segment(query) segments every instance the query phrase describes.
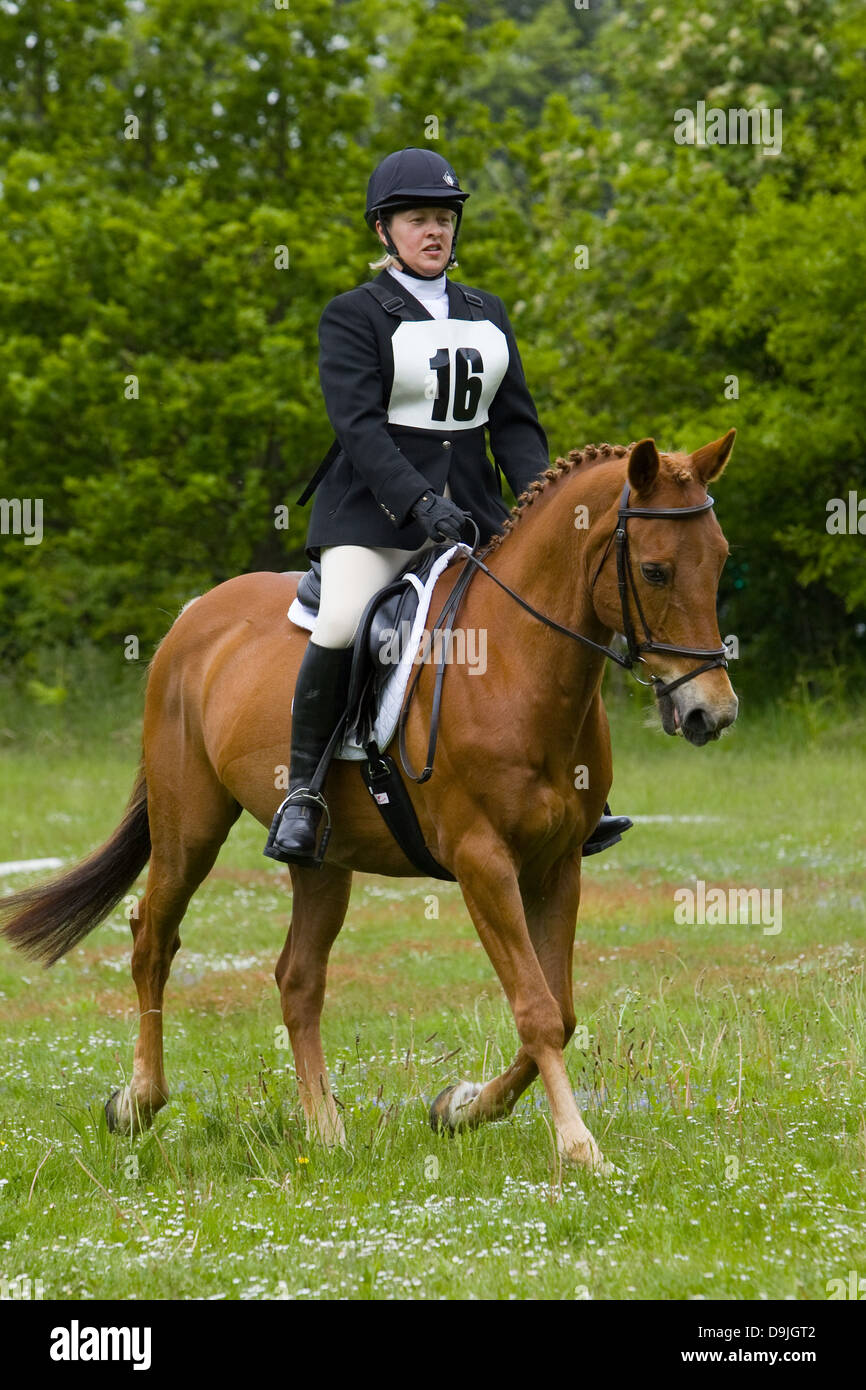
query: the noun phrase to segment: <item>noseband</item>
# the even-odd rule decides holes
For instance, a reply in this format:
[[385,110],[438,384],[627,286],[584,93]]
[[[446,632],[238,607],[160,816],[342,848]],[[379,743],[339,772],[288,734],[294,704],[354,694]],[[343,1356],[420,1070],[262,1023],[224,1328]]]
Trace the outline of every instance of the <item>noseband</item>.
[[[708,670],[718,667],[727,668],[727,650],[724,646],[714,649],[692,649],[657,642],[652,638],[635,584],[628,545],[627,523],[630,518],[682,520],[705,512],[714,506],[714,499],[708,495],[705,501],[688,507],[674,508],[645,508],[629,506],[630,483],[626,480],[619,502],[617,526],[608,541],[590,586],[592,592],[611,547],[615,546],[617,578],[622,618],[622,629],[628,650],[624,655],[563,625],[536,609],[494,574],[473,552],[480,535],[474,521],[467,519],[475,531],[475,545],[459,544],[467,562],[433,627],[433,632],[444,631],[446,638],[436,672],[426,765],[421,774],[416,774],[410,764],[406,747],[406,729],[410,707],[423,666],[417,665],[398,723],[400,755],[404,770],[412,780],[421,783],[430,778],[438,734],[439,714],[446,656],[457,611],[470,581],[479,569],[530,614],[554,630],[600,653],[631,672],[642,685],[653,685],[656,697],[669,695],[675,689]],[[633,669],[640,663],[646,664],[644,652],[650,652],[703,659],[703,664],[668,683],[651,674],[649,681],[642,681]],[[638,642],[629,610],[629,590],[633,596],[645,638]]]

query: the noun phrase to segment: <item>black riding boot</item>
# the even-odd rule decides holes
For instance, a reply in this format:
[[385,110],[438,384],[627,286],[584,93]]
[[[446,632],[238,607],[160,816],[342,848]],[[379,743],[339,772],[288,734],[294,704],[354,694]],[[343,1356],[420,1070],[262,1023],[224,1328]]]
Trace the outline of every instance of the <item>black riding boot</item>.
[[309,795],[308,788],[323,753],[345,708],[353,648],[333,649],[319,646],[310,639],[299,671],[293,702],[289,786],[288,795],[274,816],[264,854],[280,862],[314,864],[318,828],[325,806],[323,798]]
[[604,812],[598,824],[583,846],[582,853],[583,857],[600,852],[612,846],[620,841],[624,832],[633,827],[633,823],[628,817],[611,815],[609,805],[605,803]]

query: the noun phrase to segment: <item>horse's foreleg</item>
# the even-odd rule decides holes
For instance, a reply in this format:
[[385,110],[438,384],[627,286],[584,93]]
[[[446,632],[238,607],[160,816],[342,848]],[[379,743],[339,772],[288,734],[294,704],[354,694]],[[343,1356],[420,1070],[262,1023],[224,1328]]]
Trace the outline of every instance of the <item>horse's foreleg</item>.
[[[580,866],[575,857],[569,854],[554,865],[541,884],[524,890],[522,898],[529,934],[546,982],[559,1007],[564,1029],[564,1047],[570,1041],[575,1027],[572,974],[573,943],[580,897]],[[538,1066],[522,1046],[508,1068],[485,1084],[462,1082],[448,1088],[436,1098],[431,1109],[431,1122],[434,1129],[443,1126],[452,1130],[508,1117],[519,1098],[538,1076]]]
[[[539,942],[560,998],[555,997],[533,943],[521,898],[516,871],[505,847],[488,838],[472,843],[465,838],[454,859],[463,895],[481,940],[503,986],[513,1012],[521,1044],[521,1053],[503,1077],[506,1093],[522,1081],[525,1087],[531,1081],[530,1062],[542,1076],[553,1116],[559,1151],[566,1160],[595,1169],[606,1169],[603,1158],[576,1105],[562,1055],[568,1027],[573,1027],[573,1014],[563,1013],[563,982],[571,953],[562,951],[567,914],[561,910],[554,919],[562,925],[551,934],[550,944]],[[482,1087],[474,1098],[465,1095],[458,1101],[468,1123],[476,1122]]]
[[331,1089],[321,1041],[320,1020],[325,995],[328,955],[343,923],[348,905],[352,879],[351,871],[324,863],[319,871],[291,865],[293,888],[292,919],[286,942],[275,969],[284,1019],[292,1046],[301,1102],[306,1116],[308,1137],[314,1132],[328,1145],[345,1144],[344,1126]]

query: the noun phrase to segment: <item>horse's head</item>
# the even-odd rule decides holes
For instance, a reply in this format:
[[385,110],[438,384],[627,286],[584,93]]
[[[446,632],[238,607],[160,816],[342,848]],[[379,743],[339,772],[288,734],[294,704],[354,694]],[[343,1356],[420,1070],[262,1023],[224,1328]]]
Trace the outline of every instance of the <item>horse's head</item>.
[[729,548],[712,509],[688,511],[707,501],[707,485],[720,476],[728,460],[736,433],[733,428],[722,438],[690,454],[659,454],[652,439],[644,439],[629,452],[627,467],[629,490],[628,507],[663,514],[620,518],[619,529],[625,531],[624,555],[618,566],[615,545],[609,545],[595,577],[593,599],[597,615],[607,627],[623,632],[630,623],[644,663],[636,673],[650,675],[657,687],[657,701],[664,731],[672,735],[681,731],[688,741],[699,746],[715,738],[736,719],[738,703],[725,669],[720,664],[687,678],[722,648],[716,614],[717,587]]

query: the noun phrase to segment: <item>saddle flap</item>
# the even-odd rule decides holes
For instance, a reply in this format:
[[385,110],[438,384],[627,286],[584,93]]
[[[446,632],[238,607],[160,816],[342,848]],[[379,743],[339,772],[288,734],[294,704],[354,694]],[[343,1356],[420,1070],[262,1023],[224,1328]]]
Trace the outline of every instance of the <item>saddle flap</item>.
[[[378,727],[393,714],[395,681],[399,685],[401,667],[405,672],[401,693],[405,688],[409,668],[407,651],[422,601],[425,613],[430,600],[431,581],[455,549],[452,543],[444,542],[424,549],[402,575],[372,595],[359,620],[352,644],[352,658],[346,707],[345,747],[363,750]],[[313,632],[321,598],[321,564],[316,560],[300,580],[290,615],[299,626]]]
[[[361,617],[353,642],[353,656],[348,695],[349,729],[356,731],[360,743],[363,733],[368,739],[375,723],[381,689],[401,659],[409,641],[419,602],[419,590],[409,579],[401,576],[372,596]],[[436,561],[443,552],[451,548],[450,543],[429,547],[406,573],[415,576],[422,589]]]
[[311,561],[311,567],[302,577],[298,585],[297,598],[309,612],[317,614],[321,597],[321,561]]

